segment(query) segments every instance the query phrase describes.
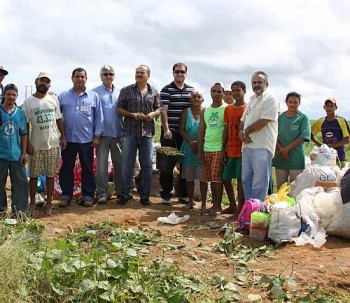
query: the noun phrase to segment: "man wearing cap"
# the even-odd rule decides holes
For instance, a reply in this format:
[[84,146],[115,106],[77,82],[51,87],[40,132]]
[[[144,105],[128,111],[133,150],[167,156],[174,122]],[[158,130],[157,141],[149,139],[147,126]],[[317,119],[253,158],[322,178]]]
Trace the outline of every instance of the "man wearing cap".
[[96,150],[97,161],[95,178],[97,190],[99,197],[98,203],[103,204],[107,203],[108,195],[108,157],[110,152],[112,161],[114,168],[114,182],[117,195],[120,195],[121,175],[121,168],[122,156],[121,149],[122,137],[124,133],[124,122],[116,111],[118,100],[118,93],[113,83],[115,76],[114,68],[110,65],[103,65],[100,70],[100,77],[103,84],[93,89],[93,91],[97,92],[100,98],[104,117],[104,129],[101,135],[99,144]]
[[61,207],[65,207],[70,203],[73,196],[74,180],[74,170],[76,157],[78,153],[82,170],[81,179],[82,199],[80,201],[83,206],[88,207],[93,206],[96,187],[93,170],[93,154],[94,148],[98,146],[100,137],[103,132],[103,125],[104,121],[100,98],[97,93],[91,90],[87,90],[85,85],[87,81],[87,71],[80,67],[73,70],[71,77],[73,84],[73,88],[59,94],[58,98],[61,111],[63,116],[64,128],[67,144],[67,148],[61,152],[62,162],[59,174],[59,180],[62,193],[59,205]]
[[3,102],[2,100],[3,90],[3,86],[2,82],[5,77],[8,73],[7,69],[6,71],[1,65],[0,68],[0,104],[4,103]]
[[52,209],[52,200],[54,185],[54,176],[59,167],[59,156],[60,136],[62,149],[66,149],[66,141],[63,127],[63,123],[58,101],[56,95],[48,93],[51,83],[51,75],[46,72],[40,72],[38,76],[35,80],[36,92],[24,100],[23,107],[28,123],[28,131],[30,135],[27,147],[27,152],[30,156],[29,163],[29,171],[30,179],[29,183],[30,189],[30,209],[33,213],[35,209],[35,197],[38,177],[42,172],[42,165],[46,176],[47,201],[46,206],[47,214],[50,214]]
[[335,114],[337,107],[337,102],[335,98],[327,98],[324,103],[323,107],[326,112],[326,117],[321,118],[316,121],[312,126],[311,131],[311,139],[317,146],[321,146],[321,142],[317,140],[315,136],[321,131],[322,137],[322,142],[332,148],[337,149],[338,156],[340,163],[338,163],[340,167],[344,167],[346,160],[345,150],[344,145],[349,144],[349,136],[350,130],[346,120],[343,118]]

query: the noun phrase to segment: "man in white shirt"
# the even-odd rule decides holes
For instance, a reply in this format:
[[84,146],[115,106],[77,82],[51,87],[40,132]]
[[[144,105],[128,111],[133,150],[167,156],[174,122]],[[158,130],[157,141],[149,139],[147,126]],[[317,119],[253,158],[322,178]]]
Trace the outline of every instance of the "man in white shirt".
[[[36,206],[35,203],[35,197],[38,177],[42,172],[42,165],[46,176],[46,185],[47,193],[46,210],[49,215],[52,210],[52,200],[54,185],[54,176],[57,172],[59,167],[59,153],[60,139],[62,149],[66,148],[66,141],[63,126],[62,117],[58,101],[56,96],[48,93],[51,83],[51,75],[46,72],[40,72],[35,81],[36,89],[35,93],[24,100],[23,107],[28,123],[28,133],[30,133],[30,138],[28,141],[27,152],[30,156],[29,166],[30,172],[30,179],[29,183],[30,189],[30,211],[34,211]],[[31,128],[29,132],[29,127]]]
[[251,82],[253,90],[255,94],[251,97],[248,103],[241,119],[239,136],[242,141],[242,181],[245,200],[252,198],[260,199],[261,201],[265,201],[272,169],[272,158],[274,154],[276,146],[278,131],[278,119],[279,103],[276,97],[275,97],[267,91],[268,85],[268,77],[266,73],[262,71],[257,71],[252,76]]

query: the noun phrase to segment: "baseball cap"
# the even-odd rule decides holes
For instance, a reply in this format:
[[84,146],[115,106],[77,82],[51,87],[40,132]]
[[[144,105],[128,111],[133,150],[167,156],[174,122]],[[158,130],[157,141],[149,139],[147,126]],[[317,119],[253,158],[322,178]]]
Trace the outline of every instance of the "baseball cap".
[[40,72],[37,78],[37,79],[44,78],[44,77],[49,79],[51,82],[51,77],[50,73],[46,72]]
[[324,103],[325,105],[327,101],[329,101],[336,105],[337,105],[337,102],[335,98],[332,97],[328,98],[327,98]]
[[5,67],[1,66],[0,67],[0,73],[4,74],[2,75],[7,75],[8,73],[8,71],[3,68]]

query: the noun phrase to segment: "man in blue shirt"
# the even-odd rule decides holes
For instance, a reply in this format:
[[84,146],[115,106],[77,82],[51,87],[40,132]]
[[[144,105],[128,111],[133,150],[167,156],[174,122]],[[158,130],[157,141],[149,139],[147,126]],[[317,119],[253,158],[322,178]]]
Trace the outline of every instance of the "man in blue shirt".
[[21,109],[17,107],[15,102],[18,96],[18,88],[13,84],[9,84],[5,86],[3,93],[3,103],[0,107],[0,214],[6,213],[7,209],[7,197],[5,188],[8,172],[9,171],[11,183],[12,199],[11,207],[13,215],[20,216],[25,216],[26,214],[28,202],[28,183],[25,170],[27,139],[27,123],[25,115]]
[[103,84],[93,89],[93,91],[97,92],[101,100],[101,105],[103,110],[104,120],[104,129],[97,147],[96,152],[97,159],[95,179],[99,198],[98,203],[103,204],[107,203],[108,195],[108,157],[110,152],[112,161],[114,168],[114,182],[117,195],[120,195],[121,169],[122,156],[121,149],[122,137],[124,133],[124,126],[123,121],[116,111],[118,97],[118,93],[113,83],[115,76],[114,68],[110,65],[103,65],[100,71],[100,76]]
[[61,151],[62,159],[62,165],[59,174],[59,180],[62,193],[59,206],[64,207],[68,205],[72,199],[73,193],[74,170],[76,155],[79,155],[82,171],[81,177],[82,189],[82,204],[85,206],[92,206],[96,187],[93,172],[93,149],[98,146],[100,137],[103,132],[103,123],[104,121],[100,98],[97,93],[86,89],[87,73],[83,68],[76,68],[72,73],[73,88],[61,93],[58,97],[61,111],[63,115],[64,128],[67,144],[66,149]]

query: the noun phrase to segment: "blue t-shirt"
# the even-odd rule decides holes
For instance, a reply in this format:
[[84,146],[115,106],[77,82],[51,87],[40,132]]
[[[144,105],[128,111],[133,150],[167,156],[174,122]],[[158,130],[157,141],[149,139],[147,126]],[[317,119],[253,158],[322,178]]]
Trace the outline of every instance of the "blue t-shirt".
[[27,134],[27,123],[25,115],[22,109],[15,107],[14,111],[9,114],[1,105],[0,107],[0,145],[0,158],[9,161],[19,161],[22,153],[20,138],[20,136]]

